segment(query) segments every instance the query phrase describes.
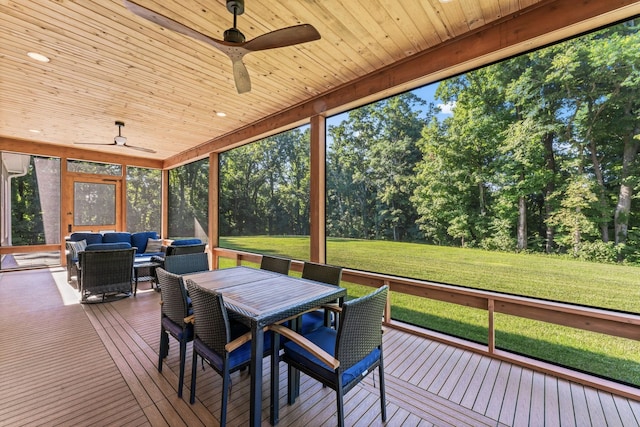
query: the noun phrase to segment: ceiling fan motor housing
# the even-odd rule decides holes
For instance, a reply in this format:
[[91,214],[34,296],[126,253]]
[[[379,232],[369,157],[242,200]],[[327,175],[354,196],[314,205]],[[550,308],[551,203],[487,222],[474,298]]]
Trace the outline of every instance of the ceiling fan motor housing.
[[236,28],[230,28],[224,32],[224,41],[228,42],[237,43],[242,43],[245,41],[245,37],[243,33],[241,32]]

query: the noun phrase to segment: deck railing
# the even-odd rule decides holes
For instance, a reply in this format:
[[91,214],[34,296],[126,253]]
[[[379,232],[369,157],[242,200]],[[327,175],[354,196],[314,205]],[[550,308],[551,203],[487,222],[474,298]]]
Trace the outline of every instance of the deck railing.
[[[343,269],[342,281],[376,288],[385,285],[389,286],[392,293],[400,293],[464,306],[487,311],[487,346],[401,322],[392,319],[392,307],[388,301],[384,322],[386,326],[398,329],[482,354],[532,369],[544,372],[589,386],[640,400],[640,389],[630,386],[527,357],[496,348],[494,317],[496,313],[500,313],[613,336],[636,340],[640,340],[640,315],[632,314],[523,297],[447,285],[420,280],[348,269]],[[233,259],[238,266],[245,262],[260,263],[261,255],[253,253],[221,248],[213,248],[212,252],[214,269],[218,267],[219,258]],[[292,260],[291,270],[301,272],[304,262]]]

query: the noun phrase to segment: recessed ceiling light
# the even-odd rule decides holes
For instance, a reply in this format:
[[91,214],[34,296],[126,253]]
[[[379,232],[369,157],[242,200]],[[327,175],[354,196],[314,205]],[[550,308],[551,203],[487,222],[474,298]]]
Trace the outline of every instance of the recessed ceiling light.
[[222,112],[216,112],[216,115],[220,117],[226,117],[226,113]]
[[35,129],[29,129],[29,132],[34,133],[39,133],[42,131]]
[[46,56],[35,52],[28,52],[27,55],[31,58],[38,61],[47,63],[48,62],[51,60]]

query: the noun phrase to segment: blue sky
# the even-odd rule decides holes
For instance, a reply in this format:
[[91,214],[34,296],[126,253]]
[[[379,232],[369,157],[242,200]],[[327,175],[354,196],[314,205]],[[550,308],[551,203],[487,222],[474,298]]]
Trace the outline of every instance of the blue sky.
[[[438,86],[439,82],[431,84],[410,91],[428,103],[434,103],[440,106],[442,113],[438,114],[439,121],[443,119],[452,115],[451,106],[442,104],[441,101],[436,102],[435,96],[435,92]],[[341,121],[347,119],[348,111],[328,118],[328,125],[335,125]]]

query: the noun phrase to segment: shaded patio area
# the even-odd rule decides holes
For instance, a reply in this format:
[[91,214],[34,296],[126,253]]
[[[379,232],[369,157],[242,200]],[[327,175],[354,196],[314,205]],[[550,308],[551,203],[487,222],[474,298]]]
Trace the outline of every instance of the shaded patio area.
[[[186,374],[184,399],[177,398],[178,346],[172,339],[167,364],[160,374],[156,368],[159,339],[159,294],[142,283],[137,296],[105,304],[79,305],[77,292],[67,283],[64,269],[57,269],[3,273],[0,277],[0,367],[4,375],[0,388],[0,425],[128,425],[177,426],[218,425],[221,379],[209,368],[198,375],[198,394],[195,406],[188,403],[190,375]],[[607,425],[637,426],[640,422],[640,403],[429,340],[386,328],[384,340],[388,426],[414,426]],[[335,399],[333,391],[304,376],[301,383],[301,396],[293,407],[286,404],[286,367],[281,363],[280,406],[280,426],[331,426],[335,424]],[[377,378],[369,377],[347,395],[345,401],[346,425],[382,425],[379,412]],[[249,417],[249,375],[246,371],[232,374],[233,387],[228,415],[228,425],[246,425]],[[263,425],[269,425],[269,359],[264,359]],[[188,345],[186,372],[190,372],[191,351]]]

